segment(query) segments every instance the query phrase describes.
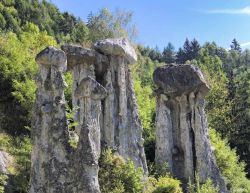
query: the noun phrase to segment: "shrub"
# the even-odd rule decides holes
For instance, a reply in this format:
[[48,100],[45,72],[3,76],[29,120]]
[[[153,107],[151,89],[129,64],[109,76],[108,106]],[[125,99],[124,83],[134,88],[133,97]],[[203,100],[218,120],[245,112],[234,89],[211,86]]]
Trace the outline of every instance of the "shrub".
[[223,140],[219,134],[213,129],[209,129],[211,130],[209,132],[212,145],[215,149],[214,152],[216,159],[217,164],[222,174],[226,179],[228,183],[228,188],[231,193],[249,193],[250,191],[250,181],[246,178],[246,174],[244,170],[245,168],[245,164],[244,162],[240,162],[235,150],[232,150],[229,146],[227,140]]
[[8,176],[6,175],[1,174],[0,177],[0,193],[4,193],[5,188],[3,187],[7,184]]
[[136,169],[132,161],[127,161],[127,162],[120,156],[112,153],[111,149],[106,149],[103,153],[99,161],[100,170],[99,171],[99,178],[100,188],[102,193],[142,193],[143,189],[142,178],[142,168]]
[[182,193],[181,184],[181,182],[180,181],[173,178],[169,176],[164,176],[166,177],[160,177],[157,182],[155,186],[155,190],[151,193]]
[[191,181],[189,181],[188,186],[188,193],[219,193],[219,189],[218,188],[214,186],[213,181],[212,183],[211,179],[207,179],[205,183],[201,185],[199,182],[199,178],[197,175],[195,181],[197,182],[194,184],[193,185]]

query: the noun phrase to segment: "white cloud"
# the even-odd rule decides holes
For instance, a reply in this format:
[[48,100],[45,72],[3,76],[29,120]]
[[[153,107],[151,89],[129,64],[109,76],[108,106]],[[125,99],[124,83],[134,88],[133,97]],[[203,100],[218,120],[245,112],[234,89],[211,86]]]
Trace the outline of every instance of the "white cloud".
[[245,47],[250,46],[250,42],[244,42],[246,43],[241,43],[240,45],[241,47]]
[[239,14],[250,15],[250,6],[246,6],[248,7],[245,7],[241,9],[219,9],[209,10],[205,11],[205,13],[216,14]]

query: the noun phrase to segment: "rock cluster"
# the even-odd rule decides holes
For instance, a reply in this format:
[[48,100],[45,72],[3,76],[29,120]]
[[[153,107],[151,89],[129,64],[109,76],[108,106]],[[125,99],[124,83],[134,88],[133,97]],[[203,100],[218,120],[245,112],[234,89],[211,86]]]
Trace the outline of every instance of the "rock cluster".
[[184,185],[189,181],[189,177],[193,181],[196,173],[199,176],[200,183],[204,183],[209,177],[213,180],[215,184],[219,186],[221,192],[227,192],[224,180],[223,179],[216,164],[214,156],[210,146],[206,116],[204,110],[204,96],[208,93],[209,88],[200,70],[196,67],[192,65],[168,65],[158,68],[154,71],[153,78],[157,88],[156,92],[157,96],[156,125],[156,163],[160,165],[167,163],[172,174],[182,181]]
[[[147,168],[143,145],[142,129],[138,114],[132,80],[128,65],[136,62],[137,58],[133,48],[126,39],[109,39],[100,41],[95,44],[94,49],[87,49],[79,46],[67,45],[62,46],[62,50],[51,47],[47,48],[37,55],[36,61],[39,65],[39,70],[36,82],[37,82],[36,100],[34,108],[33,131],[32,171],[31,174],[31,193],[69,193],[73,192],[82,193],[96,193],[100,192],[98,180],[98,160],[102,149],[109,147],[118,153],[126,159],[131,159],[137,167],[142,167],[146,175],[147,173]],[[75,114],[75,120],[78,124],[75,129],[79,139],[78,143],[76,148],[72,148],[69,143],[69,132],[67,122],[65,104],[64,91],[66,84],[64,81],[63,74],[66,70],[71,71],[73,80],[72,93],[72,105],[77,110]]]
[[[32,163],[31,172],[31,184],[30,193],[100,193],[98,178],[99,167],[98,162],[102,149],[111,148],[126,159],[131,159],[137,167],[141,167],[147,176],[147,167],[143,144],[142,130],[137,107],[131,74],[128,65],[136,62],[137,58],[135,51],[126,39],[108,39],[96,42],[92,50],[78,46],[70,45],[62,45],[62,50],[51,47],[45,49],[37,55],[36,60],[39,65],[39,70],[36,80],[37,85],[36,100],[33,111],[32,136],[33,149],[31,159]],[[227,193],[224,181],[216,165],[209,141],[207,123],[204,108],[204,98],[209,88],[200,70],[192,65],[167,65],[156,69],[153,76],[157,89],[156,136],[156,163],[160,166],[167,163],[171,172],[186,185],[189,179],[194,180],[196,173],[202,183],[209,177],[220,187],[221,193]],[[64,94],[66,86],[63,75],[66,70],[71,71],[73,80],[72,91],[72,105],[75,110],[74,121],[79,124],[74,125],[74,133],[77,137],[76,148],[70,145],[70,131],[66,114],[66,104]]]

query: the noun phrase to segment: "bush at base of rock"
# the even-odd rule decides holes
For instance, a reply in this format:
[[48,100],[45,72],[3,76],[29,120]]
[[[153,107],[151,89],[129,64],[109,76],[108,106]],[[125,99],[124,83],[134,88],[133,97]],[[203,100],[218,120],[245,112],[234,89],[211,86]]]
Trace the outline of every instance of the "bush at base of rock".
[[142,169],[136,169],[132,161],[128,161],[126,162],[121,156],[111,153],[113,152],[109,149],[105,150],[99,160],[100,169],[99,172],[99,179],[100,189],[102,193],[142,193],[143,191],[142,177],[143,175]]

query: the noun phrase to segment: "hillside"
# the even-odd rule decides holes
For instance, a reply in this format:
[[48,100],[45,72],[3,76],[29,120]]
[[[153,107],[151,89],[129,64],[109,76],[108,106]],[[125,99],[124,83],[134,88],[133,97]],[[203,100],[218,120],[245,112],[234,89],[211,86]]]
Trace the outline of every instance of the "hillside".
[[[91,47],[97,40],[109,38],[123,37],[134,38],[135,33],[131,33],[132,23],[132,16],[130,12],[111,12],[107,9],[103,9],[95,15],[90,13],[87,23],[67,12],[61,13],[57,7],[47,1],[29,0],[2,0],[0,4],[0,87],[0,149],[9,153],[14,157],[14,163],[8,168],[10,173],[6,190],[21,193],[29,191],[31,136],[32,108],[34,104],[36,87],[35,78],[38,68],[35,58],[38,53],[50,44],[58,48],[65,43],[73,43],[87,47]],[[250,192],[250,181],[246,178],[250,176],[250,144],[249,140],[250,132],[249,124],[250,82],[250,50],[242,50],[236,39],[232,41],[230,50],[225,49],[212,42],[208,42],[201,46],[196,39],[190,40],[186,39],[182,48],[176,50],[170,42],[161,53],[158,48],[152,48],[142,45],[135,45],[138,60],[136,64],[130,67],[132,72],[136,97],[143,128],[144,146],[152,183],[152,187],[147,187],[148,191],[156,193],[161,192],[161,188],[172,186],[176,188],[176,192],[181,192],[179,181],[172,178],[168,172],[158,169],[154,162],[155,156],[155,118],[156,114],[155,87],[152,77],[154,70],[163,64],[178,63],[194,64],[201,69],[211,89],[206,98],[206,109],[210,130],[211,143],[215,148],[215,154],[217,163],[221,172],[226,179],[230,192]],[[103,176],[101,183],[106,192],[110,192],[109,186],[105,187],[108,177],[107,171],[111,168],[111,175],[119,175],[122,179],[114,179],[113,189],[117,188],[117,192],[129,192],[128,187],[135,186],[138,192],[142,192],[141,183],[136,181],[140,178],[140,172],[135,169],[132,163],[125,163],[123,159],[107,151],[101,159],[102,163],[100,171]],[[69,86],[65,91],[66,101],[71,101],[71,74],[65,73],[66,81]],[[5,175],[1,175],[0,182],[3,188],[6,180]],[[132,184],[125,184],[122,189],[121,184],[127,181]],[[213,187],[209,181],[207,187]],[[69,109],[73,106],[69,103]]]

